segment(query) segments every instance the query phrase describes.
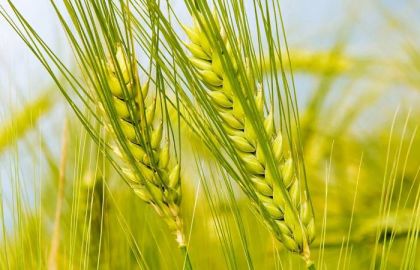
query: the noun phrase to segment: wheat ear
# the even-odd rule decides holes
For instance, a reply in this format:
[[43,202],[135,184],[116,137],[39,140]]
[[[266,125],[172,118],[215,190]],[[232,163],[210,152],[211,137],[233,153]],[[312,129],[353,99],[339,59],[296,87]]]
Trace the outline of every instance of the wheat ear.
[[[128,166],[122,170],[129,180],[134,192],[144,201],[150,204],[165,221],[174,234],[180,247],[186,247],[182,218],[180,212],[181,193],[180,166],[176,160],[170,160],[170,145],[167,137],[163,143],[163,122],[155,116],[156,104],[156,98],[146,107],[146,98],[148,94],[149,85],[147,82],[140,88],[138,76],[133,68],[135,61],[131,61],[121,45],[118,45],[115,55],[115,60],[109,59],[107,64],[108,74],[107,79],[109,88],[112,94],[114,108],[118,116],[119,124],[124,135],[124,141],[131,155],[135,158],[137,170]],[[125,153],[120,142],[117,149],[117,153]],[[141,131],[139,135],[136,129]],[[122,154],[123,158],[128,156]]]
[[[301,192],[300,183],[291,157],[287,157],[283,150],[281,133],[275,130],[273,112],[264,115],[264,99],[261,85],[251,82],[256,87],[254,99],[260,114],[264,120],[264,126],[270,141],[270,145],[282,178],[281,180],[287,189],[287,195],[292,203],[294,210],[285,201],[284,193],[280,189],[279,182],[272,177],[257,139],[253,127],[245,115],[239,100],[235,96],[227,77],[219,55],[213,48],[218,44],[212,44],[210,39],[206,35],[195,17],[194,26],[190,28],[184,25],[184,29],[192,43],[185,44],[193,56],[189,59],[195,67],[200,77],[208,89],[208,94],[221,118],[225,129],[237,153],[243,162],[244,167],[251,181],[258,199],[258,205],[263,206],[278,229],[275,230],[277,238],[291,251],[300,253],[305,256],[309,256],[308,244],[314,239],[314,220],[305,193]],[[230,45],[223,33],[215,15],[215,21],[229,55]],[[298,221],[291,216],[298,212]]]

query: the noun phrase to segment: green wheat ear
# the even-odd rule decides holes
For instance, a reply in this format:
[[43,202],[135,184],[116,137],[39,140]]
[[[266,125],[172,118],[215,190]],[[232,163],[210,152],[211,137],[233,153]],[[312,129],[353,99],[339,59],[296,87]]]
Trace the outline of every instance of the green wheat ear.
[[[122,169],[128,179],[133,190],[142,200],[150,204],[165,221],[174,234],[180,247],[186,247],[182,218],[180,213],[181,191],[181,185],[180,166],[175,158],[171,160],[169,138],[164,138],[163,121],[155,116],[156,104],[155,98],[146,106],[149,89],[149,82],[139,87],[139,79],[134,67],[136,61],[131,61],[121,45],[118,45],[115,54],[115,62],[111,58],[107,62],[107,82],[112,95],[113,105],[118,117],[118,121],[124,136],[123,143],[118,144],[115,149],[116,153],[123,159],[129,160],[128,154],[132,155],[136,161],[135,168],[128,166]],[[108,129],[112,131],[112,127],[108,124]],[[125,165],[132,164],[127,161]],[[140,134],[136,131],[140,129]],[[128,152],[123,150],[128,148]],[[124,148],[122,144],[128,147]]]
[[[192,55],[190,59],[191,64],[195,66],[199,76],[207,87],[209,97],[212,101],[223,122],[224,130],[228,135],[236,151],[242,162],[252,184],[259,205],[266,209],[259,209],[267,212],[272,220],[271,224],[275,224],[278,228],[273,231],[278,240],[291,251],[307,256],[309,251],[308,246],[313,240],[315,235],[314,226],[314,220],[306,193],[301,191],[302,182],[298,179],[293,160],[283,149],[283,139],[280,131],[275,129],[272,109],[267,115],[264,111],[265,104],[262,85],[253,81],[249,83],[255,86],[253,99],[264,122],[265,130],[269,138],[269,143],[282,179],[274,179],[266,163],[264,155],[256,137],[256,133],[250,121],[246,116],[228,78],[227,73],[221,63],[221,56],[214,48],[219,45],[213,43],[205,34],[202,27],[206,27],[203,18],[201,26],[194,17],[194,27],[183,27],[191,42],[186,45]],[[231,46],[218,21],[214,15],[215,24],[219,31],[226,49],[225,57],[230,55]],[[282,192],[278,181],[282,181],[287,193]],[[233,73],[237,73],[237,66],[232,58],[233,68]],[[285,193],[292,205],[286,203]],[[297,212],[298,220],[294,218]]]

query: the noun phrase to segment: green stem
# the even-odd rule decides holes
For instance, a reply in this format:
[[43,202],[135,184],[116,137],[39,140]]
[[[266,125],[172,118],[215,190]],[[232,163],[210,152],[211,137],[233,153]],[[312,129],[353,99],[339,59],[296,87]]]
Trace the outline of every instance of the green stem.
[[180,248],[182,252],[184,258],[183,267],[182,269],[185,270],[191,270],[193,269],[191,263],[189,256],[189,254],[186,246],[181,246]]
[[310,270],[316,270],[315,264],[313,262],[309,262],[311,263],[307,264],[307,269]]

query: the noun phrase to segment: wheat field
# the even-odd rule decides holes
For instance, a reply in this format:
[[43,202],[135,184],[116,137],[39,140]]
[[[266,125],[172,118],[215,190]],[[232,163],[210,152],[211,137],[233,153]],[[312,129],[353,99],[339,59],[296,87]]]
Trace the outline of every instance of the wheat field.
[[0,269],[377,269],[420,269],[420,138],[417,132],[420,121],[420,5],[417,1],[249,0],[226,1],[184,0],[68,0],[48,1],[0,0],[0,7],[0,113]]

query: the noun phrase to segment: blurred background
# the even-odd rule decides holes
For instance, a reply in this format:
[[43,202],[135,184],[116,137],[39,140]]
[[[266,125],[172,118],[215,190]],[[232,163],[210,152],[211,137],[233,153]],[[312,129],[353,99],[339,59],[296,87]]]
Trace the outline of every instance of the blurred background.
[[[281,4],[298,99],[308,182],[315,208],[318,236],[313,246],[314,259],[321,269],[420,269],[420,256],[417,239],[420,221],[419,191],[420,139],[416,132],[420,121],[420,1],[386,1],[282,0]],[[0,149],[1,211],[3,222],[1,268],[30,269],[45,264],[54,223],[55,204],[58,191],[58,177],[64,122],[72,132],[68,139],[67,173],[64,188],[63,218],[61,225],[60,265],[64,267],[111,269],[143,268],[141,261],[152,269],[179,269],[183,261],[171,252],[174,245],[154,213],[137,200],[106,164],[108,179],[96,174],[95,167],[100,159],[94,144],[78,122],[46,71],[5,21],[0,19],[0,100]],[[185,185],[185,210],[191,233],[191,258],[198,269],[249,268],[236,224],[236,219],[222,194],[211,201],[212,190],[201,187],[198,182]],[[303,269],[302,263],[283,251],[253,214],[246,199],[238,194],[238,205],[254,267],[258,269]],[[13,2],[51,47],[58,52],[65,62],[72,63],[72,52],[48,1],[34,1],[14,0]],[[220,240],[220,230],[228,232],[228,240]],[[27,259],[24,263],[16,258],[25,254]],[[232,259],[224,254],[227,250],[235,254]],[[6,0],[0,0],[0,4],[8,10]],[[180,4],[179,15],[187,12]],[[102,253],[100,260],[94,255]]]

